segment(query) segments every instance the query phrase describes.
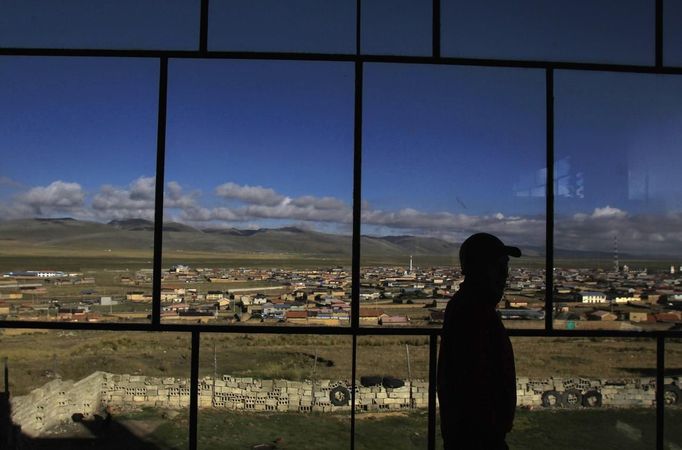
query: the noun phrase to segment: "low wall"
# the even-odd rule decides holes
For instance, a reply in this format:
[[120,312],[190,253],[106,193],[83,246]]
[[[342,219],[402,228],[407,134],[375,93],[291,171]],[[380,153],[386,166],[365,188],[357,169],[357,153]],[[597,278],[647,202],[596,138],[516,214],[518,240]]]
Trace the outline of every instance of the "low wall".
[[[77,382],[58,379],[51,381],[27,395],[12,399],[12,419],[27,435],[36,436],[60,422],[70,420],[74,414],[82,414],[86,419],[96,414],[105,415],[107,407],[124,410],[139,407],[152,407],[162,409],[176,409],[190,407],[190,387],[188,379],[148,377],[100,372],[96,372]],[[200,379],[198,402],[200,408],[215,408],[250,411],[311,412],[330,412],[350,410],[350,382],[323,380],[310,381],[266,380],[225,375],[214,381],[211,376]],[[655,403],[655,378],[620,379],[616,380],[573,378],[531,379],[520,376],[517,380],[518,407],[596,407],[601,406],[624,407],[652,407]],[[414,380],[401,387],[389,388],[380,385],[368,387],[356,386],[356,410],[361,411],[391,411],[405,409],[424,408],[428,407],[428,381]],[[665,378],[666,386],[675,389],[682,384],[681,378]]]

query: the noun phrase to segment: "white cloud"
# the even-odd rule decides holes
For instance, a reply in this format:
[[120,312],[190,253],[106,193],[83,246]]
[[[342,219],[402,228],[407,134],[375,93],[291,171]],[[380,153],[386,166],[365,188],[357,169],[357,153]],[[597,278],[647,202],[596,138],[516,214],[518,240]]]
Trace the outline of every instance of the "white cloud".
[[141,201],[149,201],[153,202],[155,198],[155,177],[141,177],[131,183],[130,186],[129,198],[132,200]]
[[340,207],[336,209],[320,208],[313,202],[309,202],[304,206],[289,199],[286,199],[279,204],[274,206],[256,205],[250,205],[243,208],[239,208],[235,212],[241,215],[245,218],[278,219],[325,222],[336,222],[343,223],[352,221],[352,210],[349,206],[339,202]]
[[291,204],[295,206],[304,208],[311,207],[319,210],[336,209],[346,208],[346,204],[342,201],[334,197],[327,196],[323,197],[307,196],[303,196],[291,200]]
[[609,253],[613,252],[614,240],[617,240],[620,253],[626,254],[654,256],[659,255],[679,255],[682,250],[682,213],[655,214],[651,213],[632,214],[620,209],[607,206],[600,208],[596,208],[592,214],[576,214],[572,216],[563,216],[559,215],[555,217],[555,243],[558,248],[567,249],[598,251]]
[[[164,203],[168,220],[178,220],[192,225],[229,226],[245,227],[279,223],[323,230],[349,231],[353,216],[351,204],[336,197],[308,195],[292,198],[264,186],[243,186],[233,183],[225,183],[214,190],[223,199],[239,200],[242,204],[232,205],[206,206],[199,191],[186,192],[178,182],[171,181],[166,184]],[[665,214],[634,214],[619,208],[606,205],[589,212],[555,216],[555,246],[564,249],[611,252],[616,235],[621,253],[647,255],[682,255],[682,212],[672,212]],[[33,187],[5,201],[0,201],[0,214],[4,219],[64,215],[82,219],[107,221],[114,219],[137,218],[154,219],[155,178],[141,176],[124,187],[103,185],[87,205],[86,194],[79,183],[57,180],[45,186]],[[363,232],[373,234],[407,234],[437,237],[458,242],[474,232],[485,231],[498,235],[505,241],[516,245],[543,247],[545,240],[545,219],[543,214],[532,216],[506,215],[500,212],[487,215],[457,214],[449,212],[428,212],[413,208],[405,208],[398,210],[379,210],[364,201],[362,209]]]
[[626,212],[617,208],[613,208],[608,205],[602,208],[595,208],[592,214],[592,218],[624,218],[627,214]]
[[130,185],[133,189],[120,188],[110,185],[105,185],[101,187],[100,192],[96,194],[92,202],[92,207],[96,210],[101,211],[105,213],[117,210],[127,210],[134,211],[154,209],[154,199],[146,197],[139,192],[133,191],[136,181]]
[[309,222],[324,222],[347,223],[352,222],[352,207],[338,198],[327,196],[319,197],[310,195],[293,198],[281,194],[270,188],[258,186],[239,185],[229,181],[215,188],[215,194],[226,200],[237,200],[245,204],[235,207],[223,207],[186,211],[185,217],[189,220],[196,221],[220,221],[245,222],[255,220],[289,220]]
[[66,182],[59,180],[53,182],[46,186],[33,187],[26,192],[17,197],[18,204],[30,207],[36,215],[41,215],[45,213],[61,211],[72,211],[83,206],[85,197],[85,194],[80,184],[73,182]]
[[216,187],[215,193],[219,196],[226,199],[235,199],[246,203],[258,205],[273,206],[277,205],[283,201],[284,197],[278,194],[272,189],[258,186],[239,185],[233,182],[229,182]]
[[166,184],[166,189],[164,195],[164,208],[178,208],[184,210],[191,210],[199,208],[198,200],[200,196],[200,192],[196,191],[189,193],[185,193],[181,185],[175,181],[171,181]]
[[[156,185],[155,184],[155,177],[146,177],[142,176],[132,182],[126,187],[117,187],[109,185],[102,186],[99,193],[94,196],[91,206],[101,220],[121,219],[126,218],[142,218],[151,219],[154,215]],[[189,212],[182,217],[188,217],[195,214],[201,216],[203,213],[198,203],[199,192],[184,193],[182,186],[173,180],[166,184],[164,203],[164,208],[173,208]]]

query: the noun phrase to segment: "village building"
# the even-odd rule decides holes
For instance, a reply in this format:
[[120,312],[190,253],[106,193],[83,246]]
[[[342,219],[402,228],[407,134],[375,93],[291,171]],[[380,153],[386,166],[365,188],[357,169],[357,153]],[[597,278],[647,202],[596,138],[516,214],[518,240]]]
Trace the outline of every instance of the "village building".
[[601,292],[591,291],[587,291],[585,292],[581,292],[578,294],[581,302],[584,303],[607,303],[607,295]]

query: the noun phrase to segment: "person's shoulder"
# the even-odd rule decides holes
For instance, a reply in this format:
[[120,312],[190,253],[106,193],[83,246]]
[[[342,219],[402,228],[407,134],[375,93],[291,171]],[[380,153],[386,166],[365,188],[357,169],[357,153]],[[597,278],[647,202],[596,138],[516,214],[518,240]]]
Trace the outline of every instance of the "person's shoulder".
[[444,329],[454,330],[454,332],[481,328],[485,322],[486,318],[476,301],[476,299],[455,295],[447,304],[444,316]]
[[477,309],[477,303],[475,298],[471,296],[460,293],[455,293],[452,297],[448,303],[446,307],[446,315],[449,310],[451,314],[460,314],[471,311]]

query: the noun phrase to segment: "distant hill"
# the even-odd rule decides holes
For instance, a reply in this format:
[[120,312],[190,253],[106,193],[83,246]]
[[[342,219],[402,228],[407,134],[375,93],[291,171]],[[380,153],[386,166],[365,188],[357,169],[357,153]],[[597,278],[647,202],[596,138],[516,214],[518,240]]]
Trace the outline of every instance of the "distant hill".
[[[352,245],[352,236],[324,233],[292,227],[268,229],[198,229],[181,223],[169,222],[164,224],[164,248],[171,250],[206,252],[226,255],[231,252],[273,254],[296,254],[319,257],[350,258]],[[97,250],[109,249],[122,250],[139,250],[152,248],[154,225],[152,221],[141,219],[114,220],[107,223],[85,221],[68,218],[28,219],[0,221],[0,243],[10,241],[38,248],[42,247]],[[362,257],[373,258],[381,257],[405,258],[409,255],[457,258],[460,245],[437,238],[401,235],[397,236],[361,236]],[[576,259],[607,259],[613,256],[608,252],[601,252],[555,249],[555,258]],[[524,256],[538,257],[544,255],[544,247],[523,247]],[[631,255],[621,254],[621,258],[626,259]]]
[[[228,229],[197,229],[187,225],[172,222],[164,224],[164,249],[225,254],[230,252],[274,254],[297,254],[324,257],[350,257],[352,248],[351,236],[325,233],[291,227],[252,230]],[[137,250],[153,247],[154,222],[142,219],[113,220],[108,223],[101,223],[64,218],[54,219],[25,219],[0,222],[0,237],[5,241],[12,241],[38,248],[42,247],[97,250],[95,249]],[[459,250],[457,245],[440,239],[410,236],[393,236],[381,237],[363,236],[361,243],[364,257],[394,257],[403,258],[410,255],[455,256]]]

